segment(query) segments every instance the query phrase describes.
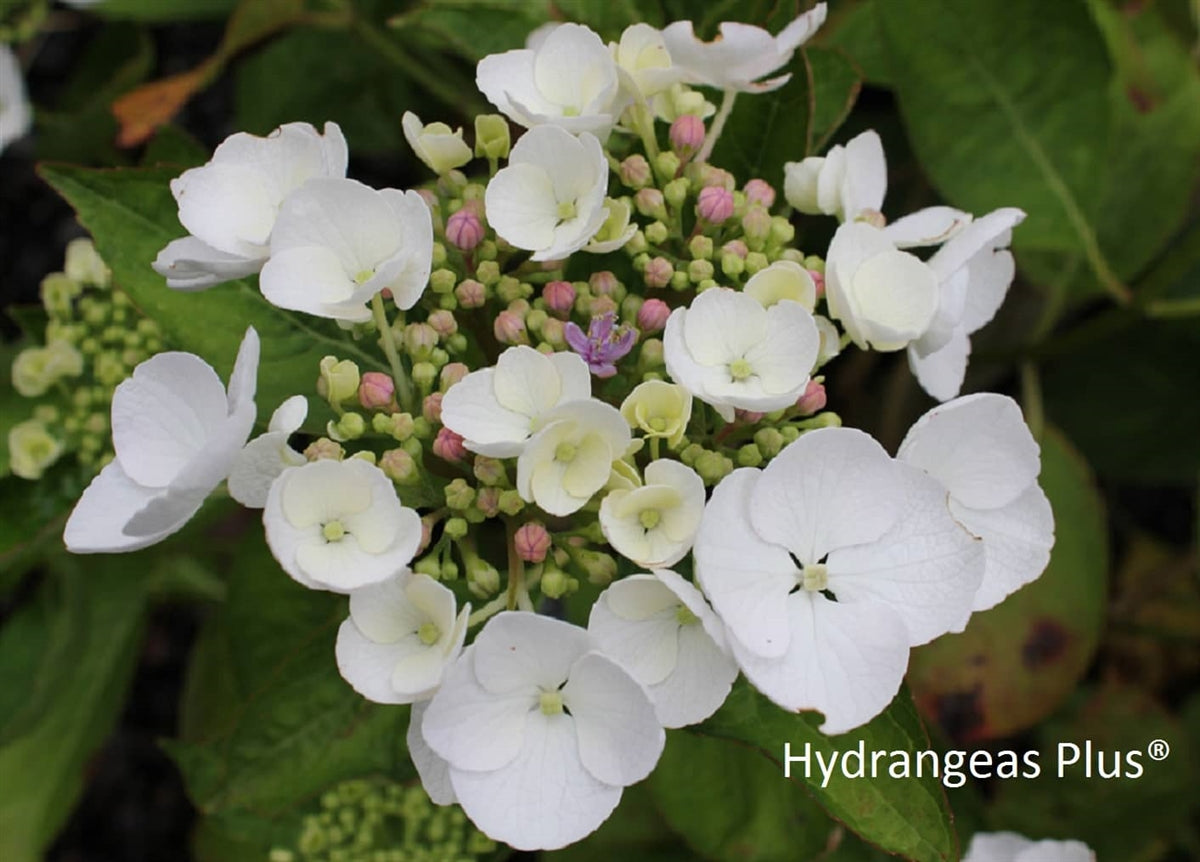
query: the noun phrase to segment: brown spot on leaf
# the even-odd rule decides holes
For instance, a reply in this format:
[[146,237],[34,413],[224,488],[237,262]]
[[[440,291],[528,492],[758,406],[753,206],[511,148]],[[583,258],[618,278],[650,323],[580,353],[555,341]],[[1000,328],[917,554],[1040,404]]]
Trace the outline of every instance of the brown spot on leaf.
[[1157,100],[1154,95],[1135,85],[1130,85],[1126,87],[1126,95],[1136,111],[1140,114],[1146,114],[1155,109]]
[[940,725],[951,738],[957,740],[964,740],[972,736],[984,723],[984,716],[980,705],[982,689],[981,684],[968,691],[949,692],[936,697],[934,712]]
[[1029,635],[1023,644],[1021,653],[1023,663],[1028,669],[1033,670],[1058,659],[1064,652],[1071,638],[1066,629],[1054,619],[1042,618],[1035,622]]

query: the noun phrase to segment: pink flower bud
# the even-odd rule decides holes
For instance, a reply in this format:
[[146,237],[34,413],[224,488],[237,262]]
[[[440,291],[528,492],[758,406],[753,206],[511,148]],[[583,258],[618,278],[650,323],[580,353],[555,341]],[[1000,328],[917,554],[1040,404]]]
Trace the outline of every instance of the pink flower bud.
[[614,298],[610,296],[597,296],[590,299],[588,303],[588,314],[592,317],[598,317],[611,312],[616,312],[617,308],[617,304]]
[[639,153],[628,157],[620,164],[619,175],[623,184],[638,190],[650,182],[652,175],[650,166],[646,159]]
[[431,423],[436,423],[441,421],[443,392],[434,392],[424,398],[422,406],[422,414],[425,419]]
[[589,285],[593,293],[599,295],[610,296],[616,291],[619,284],[617,277],[610,271],[600,271],[592,274],[589,280]]
[[495,320],[493,328],[495,339],[503,344],[524,344],[529,343],[524,320],[520,315],[511,310],[506,310],[499,313]]
[[311,443],[304,451],[304,455],[309,461],[326,460],[342,460],[344,453],[343,447],[338,443],[326,437],[321,437]]
[[825,279],[824,274],[815,270],[809,269],[808,272],[814,282],[816,289],[816,297],[819,298],[823,296],[825,292]]
[[457,322],[452,312],[445,309],[439,309],[432,312],[428,317],[427,322],[441,338],[445,338],[457,332],[458,328]]
[[742,219],[742,227],[747,238],[753,242],[762,242],[770,235],[772,224],[771,216],[763,207],[755,205],[748,208]]
[[540,563],[544,561],[551,546],[551,538],[545,527],[540,522],[528,522],[519,527],[514,536],[514,545],[519,558],[531,563]]
[[642,188],[634,197],[634,205],[638,213],[649,218],[664,220],[668,217],[665,205],[665,199],[661,190],[654,188]]
[[666,303],[658,299],[648,299],[642,305],[637,314],[637,326],[644,333],[655,333],[664,329],[671,310]]
[[796,401],[796,406],[800,413],[806,416],[814,414],[825,408],[827,402],[826,391],[824,385],[814,380],[809,380],[803,395]]
[[433,453],[444,460],[453,463],[462,462],[468,455],[461,436],[444,427],[438,431],[432,447]]
[[573,286],[567,281],[550,281],[543,289],[543,298],[549,311],[558,316],[565,319],[570,313],[576,298],[576,292]]
[[499,512],[499,501],[502,490],[497,487],[486,486],[479,489],[476,497],[475,504],[484,515],[488,517],[495,517]]
[[440,386],[443,392],[453,385],[458,382],[469,373],[469,369],[464,363],[456,362],[446,364],[440,372]]
[[776,198],[776,191],[772,186],[762,179],[755,178],[748,181],[744,187],[744,192],[748,201],[752,203],[756,203],[768,209],[772,206]]
[[703,121],[695,115],[686,114],[677,118],[670,126],[669,137],[673,149],[682,161],[687,161],[698,151],[704,142],[705,134],[705,129]]
[[744,260],[748,254],[749,250],[745,242],[741,240],[730,240],[723,245],[721,251],[726,254],[732,254]]
[[736,181],[732,174],[725,170],[709,164],[704,164],[699,167],[698,178],[702,187],[721,187],[732,192],[736,185]]
[[384,452],[380,457],[378,463],[379,468],[394,482],[405,484],[411,482],[417,474],[417,468],[414,460],[408,452],[400,448],[396,448]]
[[431,541],[433,527],[437,521],[437,517],[433,515],[426,515],[421,518],[421,527],[422,531],[419,545],[416,551],[416,555],[422,555],[429,546]]
[[737,419],[747,424],[754,424],[759,422],[767,415],[763,412],[737,409],[735,412]]
[[404,327],[402,338],[406,351],[415,358],[425,358],[438,345],[438,333],[429,325],[425,323],[411,323]]
[[371,371],[362,374],[358,391],[358,399],[361,406],[369,410],[378,409],[388,409],[391,413],[398,410],[394,395],[395,391],[394,382],[388,374]]
[[450,216],[446,223],[445,232],[447,240],[456,247],[464,251],[471,251],[483,240],[485,232],[483,226],[478,217],[471,209],[464,207]]
[[722,186],[713,185],[702,188],[698,195],[697,212],[700,218],[711,224],[721,224],[732,216],[734,208],[733,193]]
[[647,262],[644,274],[644,279],[647,286],[651,288],[658,288],[665,287],[669,284],[674,273],[674,269],[669,260],[661,256],[654,258]]
[[473,279],[466,279],[455,288],[455,295],[461,307],[465,309],[481,308],[486,303],[486,291],[483,284]]

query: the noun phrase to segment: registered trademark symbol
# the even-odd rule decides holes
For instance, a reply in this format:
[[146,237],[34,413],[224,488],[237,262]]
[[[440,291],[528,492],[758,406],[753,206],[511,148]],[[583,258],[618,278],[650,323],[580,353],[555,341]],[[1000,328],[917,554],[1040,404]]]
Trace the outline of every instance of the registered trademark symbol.
[[1156,739],[1149,743],[1146,750],[1148,755],[1152,760],[1159,761],[1163,761],[1169,756],[1170,750],[1169,744],[1164,739]]

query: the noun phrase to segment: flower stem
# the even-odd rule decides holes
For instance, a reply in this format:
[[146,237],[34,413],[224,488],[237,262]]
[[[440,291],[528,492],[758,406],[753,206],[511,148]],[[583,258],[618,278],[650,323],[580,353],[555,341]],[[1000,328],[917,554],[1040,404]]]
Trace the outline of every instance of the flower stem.
[[375,323],[380,333],[380,341],[389,365],[400,405],[407,410],[412,409],[412,388],[409,379],[402,366],[392,330],[386,314],[381,293],[376,293],[372,299],[372,310]]
[[520,606],[531,604],[524,581],[524,567],[523,562],[516,550],[515,543],[516,523],[511,519],[506,519],[505,525],[508,562],[508,578],[506,596],[506,606],[508,610],[515,610]]
[[656,436],[650,438],[650,456],[652,461],[659,459],[660,443],[660,438]]
[[737,90],[730,89],[725,91],[722,103],[714,118],[701,149],[696,156],[695,161],[699,163],[707,162],[715,146],[732,111],[737,95]]

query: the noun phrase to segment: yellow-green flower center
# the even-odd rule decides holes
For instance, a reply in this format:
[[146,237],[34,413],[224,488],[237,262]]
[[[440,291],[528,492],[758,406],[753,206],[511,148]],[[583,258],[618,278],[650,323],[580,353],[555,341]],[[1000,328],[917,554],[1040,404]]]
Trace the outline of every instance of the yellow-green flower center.
[[330,543],[339,541],[347,534],[344,526],[340,520],[333,520],[324,524],[322,528],[322,534],[325,540]]
[[577,452],[577,448],[572,444],[568,442],[563,442],[558,444],[555,450],[555,459],[560,462],[569,463],[575,459]]
[[650,419],[648,424],[650,429],[655,432],[663,432],[666,428],[666,419],[657,416]]
[[561,201],[557,207],[557,216],[560,221],[563,221],[575,218],[577,211],[574,201]]
[[644,529],[649,530],[653,529],[661,522],[661,512],[656,509],[646,509],[641,511],[638,517],[640,523]]
[[563,704],[561,692],[557,690],[540,692],[539,704],[542,714],[549,716],[563,713]]
[[417,632],[418,637],[423,644],[427,646],[434,645],[440,638],[441,632],[439,628],[433,621],[427,621],[420,626]]
[[370,280],[375,274],[373,269],[365,269],[358,272],[354,277],[355,283],[361,285]]
[[819,592],[827,589],[828,585],[828,573],[826,564],[814,563],[803,567],[802,572],[802,585],[805,590],[815,592]]
[[729,369],[732,379],[736,381],[740,381],[745,379],[753,374],[753,369],[750,363],[746,359],[740,358],[730,364]]
[[676,611],[675,615],[678,623],[682,626],[692,625],[699,622],[699,617],[684,605],[678,605]]

